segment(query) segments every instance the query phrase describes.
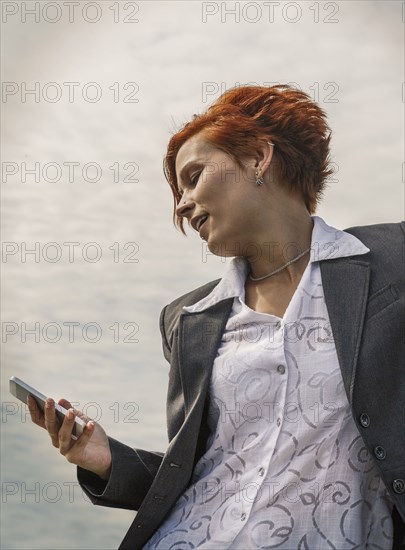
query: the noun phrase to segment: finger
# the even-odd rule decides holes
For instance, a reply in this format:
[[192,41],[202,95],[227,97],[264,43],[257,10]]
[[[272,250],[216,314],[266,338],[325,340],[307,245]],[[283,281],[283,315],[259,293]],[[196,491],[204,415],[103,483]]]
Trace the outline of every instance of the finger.
[[63,398],[58,401],[58,404],[62,406],[66,409],[73,409],[75,416],[76,416],[85,421],[86,423],[91,420],[91,419],[80,410],[73,407],[71,403],[67,400]]
[[39,426],[43,428],[45,428],[44,414],[41,411],[32,395],[28,395],[27,398],[27,404],[30,414],[32,421]]
[[82,411],[75,408],[73,408],[75,415],[76,416],[83,420],[83,421],[87,423],[93,419],[90,418],[82,412]]
[[66,457],[69,461],[74,462],[76,457],[83,452],[84,449],[90,440],[94,432],[96,425],[94,421],[89,421],[84,428],[82,433],[75,443],[72,447],[71,452],[66,454]]
[[55,409],[55,403],[53,399],[49,398],[45,401],[45,426],[51,438],[52,443],[55,447],[59,447],[59,441],[58,434],[60,427],[59,423],[56,416]]
[[61,398],[60,400],[59,398],[58,404],[62,406],[66,409],[68,410],[68,409],[72,408],[72,404],[67,400],[65,398]]
[[61,454],[65,455],[70,449],[74,443],[71,436],[75,420],[74,409],[70,408],[67,413],[58,434],[58,443],[59,449]]

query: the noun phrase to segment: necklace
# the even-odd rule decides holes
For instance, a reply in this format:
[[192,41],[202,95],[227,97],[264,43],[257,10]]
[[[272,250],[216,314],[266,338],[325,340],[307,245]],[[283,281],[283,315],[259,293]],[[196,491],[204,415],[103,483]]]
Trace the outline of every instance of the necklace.
[[259,277],[253,277],[250,272],[249,275],[250,280],[255,281],[260,281],[273,275],[281,271],[302,257],[309,251],[310,251],[311,247],[309,247],[309,248],[291,260],[286,263],[286,264],[279,268],[266,275]]

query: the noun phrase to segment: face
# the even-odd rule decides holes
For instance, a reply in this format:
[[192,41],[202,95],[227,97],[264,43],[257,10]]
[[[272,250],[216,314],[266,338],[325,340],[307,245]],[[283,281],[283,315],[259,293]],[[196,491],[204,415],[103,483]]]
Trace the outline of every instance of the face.
[[244,255],[247,246],[254,241],[263,230],[263,220],[269,215],[263,202],[263,189],[255,185],[255,158],[244,159],[244,168],[240,167],[234,159],[205,140],[197,134],[185,142],[178,152],[176,160],[176,172],[179,187],[183,194],[176,211],[179,216],[185,217],[190,224],[208,244],[208,248],[212,253],[222,256]]

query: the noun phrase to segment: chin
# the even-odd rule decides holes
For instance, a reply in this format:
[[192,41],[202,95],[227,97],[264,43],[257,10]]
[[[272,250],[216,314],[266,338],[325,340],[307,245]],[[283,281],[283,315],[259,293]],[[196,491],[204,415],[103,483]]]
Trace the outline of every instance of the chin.
[[224,257],[232,257],[241,255],[241,247],[239,242],[232,242],[220,240],[210,239],[206,243],[208,248],[211,253],[217,256]]

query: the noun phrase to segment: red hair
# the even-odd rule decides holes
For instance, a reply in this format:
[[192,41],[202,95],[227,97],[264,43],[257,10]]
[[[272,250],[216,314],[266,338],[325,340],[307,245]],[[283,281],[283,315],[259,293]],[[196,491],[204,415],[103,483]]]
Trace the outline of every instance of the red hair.
[[288,85],[277,85],[270,87],[251,86],[235,87],[225,92],[202,114],[197,114],[176,133],[170,139],[163,165],[164,173],[173,193],[174,201],[173,220],[184,234],[183,218],[176,216],[176,207],[181,197],[178,185],[175,167],[176,157],[181,146],[189,139],[199,133],[210,143],[233,157],[240,167],[243,157],[254,156],[258,145],[271,141],[275,146],[272,163],[277,166],[279,182],[290,189],[300,191],[309,213],[313,214],[320,199],[328,176],[332,174],[329,164],[329,145],[331,134],[324,111],[305,93]]

